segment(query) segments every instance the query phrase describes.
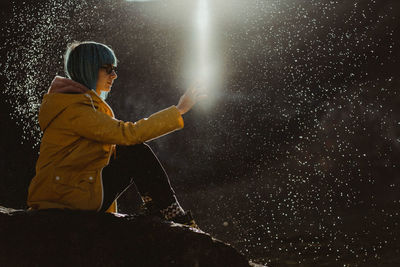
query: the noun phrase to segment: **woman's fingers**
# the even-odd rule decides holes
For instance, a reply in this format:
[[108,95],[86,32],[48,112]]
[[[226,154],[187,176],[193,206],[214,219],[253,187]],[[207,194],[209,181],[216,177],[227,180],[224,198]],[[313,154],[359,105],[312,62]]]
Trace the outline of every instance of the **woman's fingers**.
[[205,94],[200,94],[202,95],[198,95],[197,98],[198,101],[201,101],[207,98],[209,96]]
[[206,95],[205,93],[204,95],[205,88],[203,84],[198,81],[196,81],[191,87],[191,93],[194,97],[196,99],[203,99]]
[[207,98],[207,96],[204,92],[204,86],[198,82],[195,82],[181,97],[177,106],[181,113],[182,114],[183,114],[190,110],[196,103],[197,102]]
[[205,87],[204,84],[199,81],[195,81],[197,82],[194,82],[190,88],[193,90],[191,91],[204,91]]

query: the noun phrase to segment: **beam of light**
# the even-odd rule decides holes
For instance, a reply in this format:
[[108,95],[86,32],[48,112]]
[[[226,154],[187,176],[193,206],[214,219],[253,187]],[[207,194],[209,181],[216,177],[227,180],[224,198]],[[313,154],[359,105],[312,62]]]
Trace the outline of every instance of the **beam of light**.
[[125,0],[128,2],[150,2],[159,1],[161,0]]
[[197,46],[197,58],[196,62],[198,63],[198,70],[199,80],[204,83],[209,83],[209,64],[210,60],[208,51],[209,49],[209,15],[208,4],[207,0],[198,0],[197,14],[196,18]]
[[217,78],[217,61],[215,48],[212,43],[213,39],[212,24],[210,13],[211,13],[209,0],[197,0],[194,17],[194,22],[191,40],[186,60],[185,77],[187,86],[190,86],[194,82],[198,82],[205,88],[204,92],[208,95],[207,103],[210,104],[214,99],[218,81]]
[[179,31],[187,33],[184,37],[184,44],[181,51],[179,63],[180,67],[180,73],[176,76],[177,82],[183,91],[196,83],[201,85],[208,97],[201,105],[205,109],[208,105],[214,102],[219,91],[218,89],[222,86],[221,63],[220,52],[216,45],[218,36],[214,35],[216,31],[215,24],[216,17],[215,6],[218,6],[219,1],[213,0],[171,0],[166,2],[154,0],[125,0],[134,4],[135,2],[150,3],[154,2],[163,3],[163,5],[150,5],[148,11],[153,13],[154,17],[163,21],[166,25],[176,27]]

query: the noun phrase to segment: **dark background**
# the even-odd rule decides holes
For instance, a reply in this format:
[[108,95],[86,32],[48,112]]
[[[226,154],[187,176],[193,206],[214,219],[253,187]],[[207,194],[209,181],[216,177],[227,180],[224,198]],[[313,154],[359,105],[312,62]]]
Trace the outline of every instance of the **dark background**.
[[[400,265],[399,246],[400,166],[399,25],[400,3],[396,0],[361,0],[339,1],[315,0],[225,1],[219,0],[210,2],[215,52],[220,62],[222,84],[216,88],[211,88],[212,104],[197,106],[185,116],[185,129],[149,143],[167,169],[182,206],[193,211],[200,228],[233,245],[253,260],[276,266],[296,265],[301,266],[344,266],[396,266]],[[55,1],[2,2],[1,86],[0,125],[3,134],[0,143],[0,205],[16,208],[26,208],[26,193],[29,182],[33,175],[40,137],[36,120],[38,105],[55,74],[63,75],[62,57],[67,43],[73,40],[93,40],[110,45],[115,51],[119,60],[118,76],[108,100],[118,119],[134,121],[176,103],[183,90],[184,55],[191,54],[187,39],[193,31],[191,22],[195,14],[195,1],[163,1],[147,3],[130,3],[123,1]],[[136,204],[136,194],[132,189],[120,202],[121,212],[132,212]]]

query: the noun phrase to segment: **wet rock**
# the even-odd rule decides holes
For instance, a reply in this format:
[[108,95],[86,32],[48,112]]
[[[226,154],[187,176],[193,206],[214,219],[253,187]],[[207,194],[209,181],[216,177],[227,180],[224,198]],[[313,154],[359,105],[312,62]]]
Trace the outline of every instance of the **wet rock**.
[[35,212],[29,212],[22,210],[16,210],[0,207],[0,266],[188,266],[233,266],[251,266],[246,258],[229,245],[213,238],[207,234],[182,225],[166,222],[154,217],[117,214],[103,214],[92,212],[51,210]]

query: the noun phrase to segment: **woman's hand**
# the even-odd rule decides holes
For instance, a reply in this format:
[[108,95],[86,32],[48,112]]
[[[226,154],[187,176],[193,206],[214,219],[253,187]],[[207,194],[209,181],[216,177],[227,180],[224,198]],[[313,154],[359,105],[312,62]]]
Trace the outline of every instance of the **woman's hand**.
[[189,111],[197,102],[207,97],[207,95],[201,93],[201,89],[199,85],[200,84],[195,84],[186,91],[181,97],[176,107],[177,107],[181,114],[182,115]]

